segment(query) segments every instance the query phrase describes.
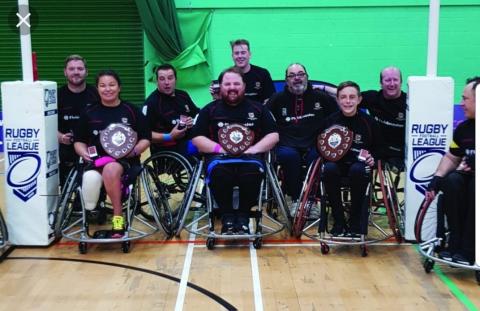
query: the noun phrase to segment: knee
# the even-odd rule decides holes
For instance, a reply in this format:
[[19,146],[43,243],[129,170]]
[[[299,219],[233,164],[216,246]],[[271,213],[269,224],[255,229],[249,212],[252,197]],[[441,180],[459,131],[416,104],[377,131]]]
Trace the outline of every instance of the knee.
[[286,146],[281,146],[277,148],[276,153],[277,158],[280,163],[285,164],[291,164],[300,163],[301,158],[299,153],[293,148],[285,147]]
[[369,178],[370,174],[370,169],[365,163],[361,162],[356,162],[351,165],[351,166],[349,170],[349,174],[352,179],[363,179],[367,180]]
[[119,163],[113,162],[115,163],[110,163],[106,165],[103,169],[102,174],[103,179],[106,185],[112,184],[113,183],[120,182],[122,174],[123,174],[123,168]]
[[455,191],[455,192],[462,188],[464,184],[464,180],[461,174],[458,173],[454,171],[450,173],[444,177],[441,183],[441,188],[444,192],[447,191]]
[[89,170],[84,173],[82,179],[82,195],[84,203],[84,208],[87,210],[92,210],[95,208],[99,198],[102,185],[102,175],[98,171],[94,170]]
[[334,177],[332,176],[338,177],[340,176],[340,172],[338,166],[335,162],[327,162],[322,165],[322,174],[325,178]]

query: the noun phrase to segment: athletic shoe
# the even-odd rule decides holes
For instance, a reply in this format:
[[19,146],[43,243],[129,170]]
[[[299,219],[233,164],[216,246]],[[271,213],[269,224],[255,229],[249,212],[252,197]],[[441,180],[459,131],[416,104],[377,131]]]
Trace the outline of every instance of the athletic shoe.
[[340,225],[334,224],[333,228],[330,231],[330,233],[332,236],[341,237],[345,236],[345,233],[344,226]]
[[122,216],[113,216],[112,221],[112,238],[122,238],[124,235],[124,217]]
[[235,234],[235,220],[233,216],[229,215],[224,215],[222,218],[222,225],[221,234],[230,235],[231,235]]
[[452,256],[452,258],[453,262],[465,265],[473,265],[473,261],[471,260],[470,260],[461,254],[457,253]]
[[236,222],[236,228],[237,234],[250,234],[249,225],[249,218],[245,216],[238,216]]
[[443,250],[438,253],[438,257],[441,259],[448,261],[452,261],[453,260],[452,258],[452,254],[451,252],[447,250]]
[[292,202],[290,209],[290,215],[292,218],[295,217],[297,209],[298,209],[299,202],[300,201],[296,200]]

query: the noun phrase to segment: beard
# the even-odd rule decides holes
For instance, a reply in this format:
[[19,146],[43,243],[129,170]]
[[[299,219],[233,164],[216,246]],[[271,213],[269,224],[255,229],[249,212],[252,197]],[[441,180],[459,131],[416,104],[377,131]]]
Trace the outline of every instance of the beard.
[[224,101],[228,104],[234,106],[235,106],[243,100],[245,96],[245,93],[240,91],[232,90],[233,91],[223,92],[222,92],[221,96],[223,100]]
[[68,79],[69,84],[76,86],[80,86],[85,82],[85,78],[81,78],[80,76],[75,76]]
[[296,95],[301,95],[306,91],[307,87],[307,81],[301,81],[303,82],[295,83],[291,83],[293,84],[288,86],[288,87],[291,93],[292,93]]

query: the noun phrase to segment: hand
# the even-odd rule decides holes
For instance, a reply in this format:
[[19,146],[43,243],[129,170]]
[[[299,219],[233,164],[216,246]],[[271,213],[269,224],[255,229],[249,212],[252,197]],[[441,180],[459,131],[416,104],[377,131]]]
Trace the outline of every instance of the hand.
[[255,146],[252,146],[248,148],[244,153],[245,154],[257,154],[259,153],[257,149],[256,150]]
[[439,191],[442,179],[442,177],[438,176],[433,176],[433,177],[430,182],[427,188],[428,193],[429,192],[433,192],[434,195]]
[[177,125],[171,130],[170,135],[173,140],[177,140],[182,138],[185,136],[187,129],[187,127],[185,127],[182,129],[180,129],[178,128],[179,124],[178,122]]
[[219,85],[214,83],[212,83],[209,88],[209,91],[212,96],[213,99],[219,99],[221,98],[219,90]]
[[193,118],[191,117],[187,117],[185,121],[185,124],[187,128],[189,128],[193,127]]
[[425,194],[425,198],[424,203],[422,207],[425,208],[433,201],[436,195],[435,191],[426,191]]
[[73,143],[73,134],[71,133],[65,133],[67,134],[62,134],[60,137],[60,142],[61,144],[70,145]]
[[368,166],[373,167],[375,163],[375,159],[369,154],[366,159],[365,162]]

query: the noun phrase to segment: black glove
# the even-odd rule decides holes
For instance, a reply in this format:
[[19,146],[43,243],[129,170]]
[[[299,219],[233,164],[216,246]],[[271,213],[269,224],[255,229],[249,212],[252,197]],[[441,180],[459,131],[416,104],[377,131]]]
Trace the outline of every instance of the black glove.
[[475,170],[475,155],[468,155],[463,159],[465,159],[465,163],[473,170]]
[[442,179],[442,177],[438,176],[434,176],[431,180],[428,186],[428,191],[433,191],[436,193],[439,191]]

